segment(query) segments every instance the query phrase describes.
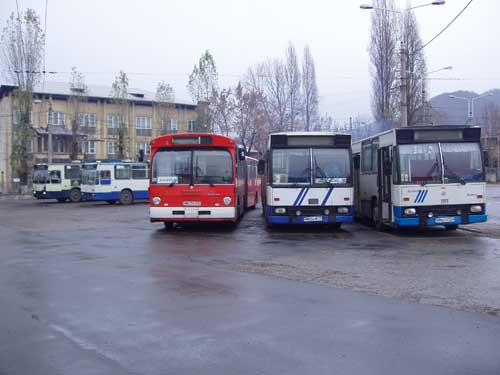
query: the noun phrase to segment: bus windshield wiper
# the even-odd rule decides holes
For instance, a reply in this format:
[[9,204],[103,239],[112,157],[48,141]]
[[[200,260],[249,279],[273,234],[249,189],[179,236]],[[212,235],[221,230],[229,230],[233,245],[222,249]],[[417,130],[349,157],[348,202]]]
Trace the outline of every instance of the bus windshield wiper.
[[457,181],[464,185],[466,184],[466,181],[463,176],[458,175],[457,173],[452,170],[445,164],[444,165],[444,170],[450,173],[451,176],[457,179]]

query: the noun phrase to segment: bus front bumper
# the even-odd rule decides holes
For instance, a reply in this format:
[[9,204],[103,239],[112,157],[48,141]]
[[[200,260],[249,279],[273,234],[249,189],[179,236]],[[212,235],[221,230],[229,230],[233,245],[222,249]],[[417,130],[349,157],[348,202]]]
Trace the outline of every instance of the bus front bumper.
[[[476,214],[468,212],[465,212],[461,215],[441,215],[437,214],[430,217],[423,215],[418,215],[414,217],[403,216],[403,207],[394,207],[394,226],[399,227],[422,227],[435,226],[462,225],[483,222],[487,222],[487,214],[485,213]],[[424,207],[427,209],[432,209],[430,208]]]
[[69,198],[69,191],[33,191],[33,192],[32,196],[37,199],[54,199]]
[[168,221],[172,222],[189,221],[236,221],[236,212],[235,207],[158,207],[150,206],[150,221],[153,222]]
[[[275,207],[271,206],[267,206],[267,220],[269,224],[304,224],[304,225],[344,223],[350,223],[354,222],[353,208],[349,206],[349,213],[343,214],[335,213],[335,207],[293,207],[293,210],[286,210],[295,212],[301,209],[301,215],[291,214],[283,214],[279,215],[275,214],[273,210]],[[324,214],[325,209],[329,209],[332,213],[328,215]]]

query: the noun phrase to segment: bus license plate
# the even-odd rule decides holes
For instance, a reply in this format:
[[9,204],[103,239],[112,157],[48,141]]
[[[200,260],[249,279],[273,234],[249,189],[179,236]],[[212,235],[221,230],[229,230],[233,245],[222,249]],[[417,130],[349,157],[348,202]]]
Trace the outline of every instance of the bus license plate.
[[305,217],[303,218],[304,222],[321,222],[323,220],[322,216],[308,216],[310,217]]
[[437,217],[435,220],[436,223],[453,223],[455,222],[455,218],[453,217]]

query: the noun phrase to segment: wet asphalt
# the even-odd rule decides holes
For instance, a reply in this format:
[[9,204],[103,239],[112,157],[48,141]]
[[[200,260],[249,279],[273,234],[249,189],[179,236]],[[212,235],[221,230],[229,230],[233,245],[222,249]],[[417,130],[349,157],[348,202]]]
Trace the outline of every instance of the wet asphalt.
[[500,242],[491,226],[483,230],[448,232],[441,230],[378,233],[364,224],[347,225],[341,230],[314,227],[265,230],[259,210],[250,211],[236,228],[224,225],[199,225],[165,231],[162,225],[148,223],[146,203],[125,207],[97,203],[65,204],[27,200],[0,200],[0,374],[380,374],[500,374]]

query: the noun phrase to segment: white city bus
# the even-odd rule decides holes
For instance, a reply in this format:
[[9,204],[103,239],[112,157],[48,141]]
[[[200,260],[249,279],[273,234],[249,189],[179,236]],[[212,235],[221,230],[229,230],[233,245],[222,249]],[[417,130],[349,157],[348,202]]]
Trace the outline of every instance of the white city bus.
[[485,178],[480,143],[481,129],[473,127],[437,126],[392,129],[353,144],[355,200],[356,212],[357,216],[371,219],[379,230],[385,225],[396,227],[423,227],[441,225],[450,230],[457,229],[461,225],[487,221],[485,198]]
[[125,206],[131,204],[136,200],[149,199],[148,188],[149,164],[141,162],[122,161],[118,162],[96,161],[97,162],[85,163],[82,167],[82,200],[105,201],[112,205],[118,201]]
[[55,199],[59,202],[64,202],[68,200],[72,202],[79,202],[81,197],[80,184],[81,177],[80,172],[81,165],[76,162],[63,164],[53,164],[39,163],[34,166],[32,177],[33,189],[33,197],[37,199]]
[[263,212],[268,226],[276,224],[329,224],[339,228],[344,222],[352,222],[354,217],[353,206],[353,190],[351,168],[351,135],[326,132],[290,132],[270,134],[268,142],[268,147],[265,159],[259,162],[259,172],[263,174],[262,193]]

